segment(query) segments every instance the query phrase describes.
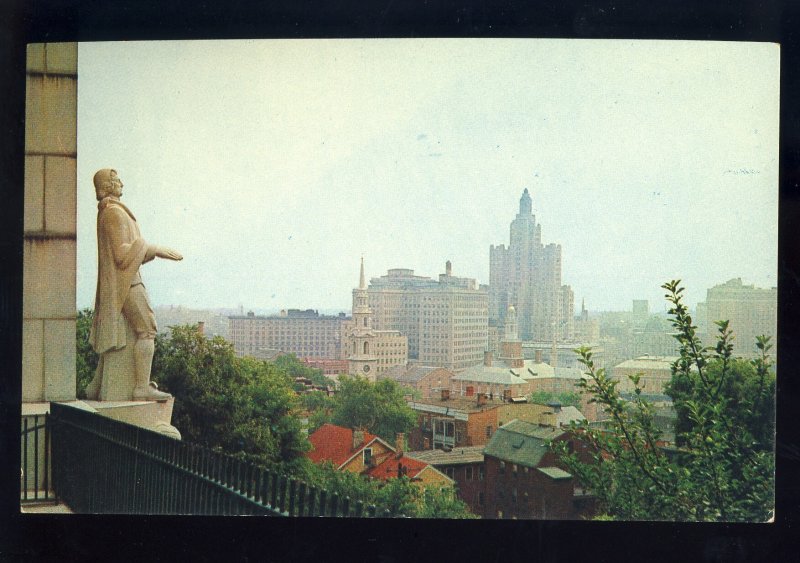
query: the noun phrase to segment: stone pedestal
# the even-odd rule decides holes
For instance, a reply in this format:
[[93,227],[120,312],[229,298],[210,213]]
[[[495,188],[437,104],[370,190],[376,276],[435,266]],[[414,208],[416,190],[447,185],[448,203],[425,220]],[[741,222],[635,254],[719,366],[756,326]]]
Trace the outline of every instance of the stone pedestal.
[[174,402],[174,397],[164,401],[134,401],[130,400],[112,401],[85,401],[86,405],[93,409],[100,415],[161,433],[177,439],[181,439],[180,432],[170,424]]

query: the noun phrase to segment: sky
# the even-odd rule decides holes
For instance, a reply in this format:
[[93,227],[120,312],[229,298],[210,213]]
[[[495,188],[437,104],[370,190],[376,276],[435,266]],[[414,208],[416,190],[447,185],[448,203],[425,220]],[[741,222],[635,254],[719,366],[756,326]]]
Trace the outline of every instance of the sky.
[[760,287],[777,286],[779,47],[773,44],[674,41],[419,39],[365,39],[361,40],[267,40],[83,43],[79,45],[78,128],[78,308],[93,306],[96,280],[96,202],[91,178],[99,168],[115,168],[124,183],[123,202],[134,212],[145,240],[182,252],[182,262],[155,260],[141,269],[153,305],[198,308],[237,307],[268,311],[291,308],[349,311],[362,255],[367,278],[384,275],[389,268],[407,268],[436,279],[450,259],[455,275],[489,282],[489,245],[506,244],[523,189],[528,188],[544,242],[562,246],[562,283],[572,285],[577,310],[584,299],[588,310],[629,310],[633,299],[649,299],[651,312],[666,309],[661,284],[673,278],[683,280],[689,305],[705,299],[706,289],[735,277]]

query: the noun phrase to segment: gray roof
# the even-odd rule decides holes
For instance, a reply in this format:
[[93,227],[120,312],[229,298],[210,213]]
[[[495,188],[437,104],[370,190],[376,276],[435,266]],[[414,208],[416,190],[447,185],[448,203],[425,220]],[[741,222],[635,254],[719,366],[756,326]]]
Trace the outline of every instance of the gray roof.
[[574,406],[566,406],[562,407],[560,411],[556,413],[556,419],[558,424],[561,425],[568,426],[571,421],[579,422],[587,418]]
[[586,376],[578,368],[558,367],[554,368],[546,363],[527,360],[522,368],[511,368],[503,363],[498,362],[491,366],[480,364],[467,368],[451,379],[455,381],[464,381],[510,385],[525,383],[530,380],[538,378],[547,378],[580,379]]
[[412,366],[395,366],[386,371],[382,374],[383,378],[389,378],[399,382],[410,382],[414,383],[419,381],[432,372],[438,369],[445,369],[440,367],[428,366],[421,366],[416,365]]
[[498,428],[484,450],[484,454],[512,463],[533,468],[537,466],[548,450],[548,445],[551,440],[565,434],[564,430],[531,423],[515,419]]
[[472,446],[466,447],[454,448],[450,453],[439,449],[409,452],[404,453],[407,456],[419,460],[434,466],[467,464],[483,462],[484,458],[483,450],[485,446]]
[[551,478],[556,480],[567,479],[571,478],[573,476],[571,474],[559,468],[555,467],[546,467],[542,468],[538,468],[536,469]]

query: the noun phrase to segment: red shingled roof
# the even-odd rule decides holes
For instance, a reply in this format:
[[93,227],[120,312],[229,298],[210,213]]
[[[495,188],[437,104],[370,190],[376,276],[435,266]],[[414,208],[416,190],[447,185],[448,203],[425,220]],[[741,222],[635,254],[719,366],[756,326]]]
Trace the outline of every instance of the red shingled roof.
[[331,461],[337,468],[355,454],[371,442],[377,436],[365,431],[363,444],[353,449],[353,429],[342,427],[326,423],[308,437],[313,449],[305,455],[314,463],[320,463],[324,461]]
[[392,455],[376,466],[368,470],[366,474],[371,477],[376,479],[387,480],[391,478],[396,478],[398,473],[398,464],[402,464],[402,466],[407,468],[406,476],[410,478],[414,478],[424,469],[429,466],[426,463],[409,457],[403,456],[398,459],[396,455]]

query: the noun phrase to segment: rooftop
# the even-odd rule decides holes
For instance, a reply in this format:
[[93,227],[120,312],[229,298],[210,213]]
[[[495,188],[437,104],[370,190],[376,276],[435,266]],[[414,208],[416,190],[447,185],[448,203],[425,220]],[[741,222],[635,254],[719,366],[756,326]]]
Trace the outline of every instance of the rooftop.
[[387,370],[382,374],[383,378],[389,378],[399,382],[417,382],[435,370],[444,370],[445,368],[430,366],[426,366],[412,365],[404,366],[395,366]]
[[676,356],[641,356],[634,359],[627,360],[613,367],[615,368],[632,369],[670,369],[672,364],[680,358]]
[[407,452],[406,456],[414,458],[434,466],[441,465],[455,465],[476,463],[483,462],[484,458],[483,454],[484,446],[471,446],[467,447],[455,448],[450,451],[445,451],[439,449]]
[[543,362],[538,363],[532,360],[525,360],[523,368],[511,368],[499,361],[490,366],[481,364],[467,368],[451,379],[455,381],[466,381],[510,385],[525,383],[529,380],[539,378],[580,379],[586,377],[579,368],[558,367],[554,368],[548,364]]
[[306,455],[313,463],[319,463],[330,460],[336,467],[340,466],[352,456],[378,437],[364,430],[364,439],[358,447],[353,448],[353,429],[347,428],[327,423],[319,428],[308,437],[313,447]]
[[564,430],[535,424],[519,420],[513,420],[498,428],[484,450],[484,454],[512,463],[533,468],[539,464],[548,450],[548,445],[550,441],[564,434]]

